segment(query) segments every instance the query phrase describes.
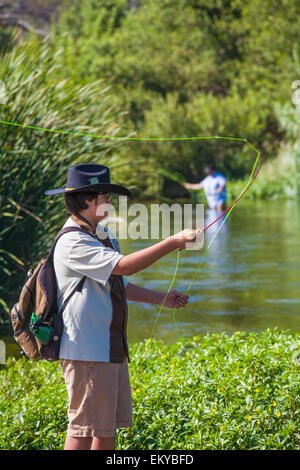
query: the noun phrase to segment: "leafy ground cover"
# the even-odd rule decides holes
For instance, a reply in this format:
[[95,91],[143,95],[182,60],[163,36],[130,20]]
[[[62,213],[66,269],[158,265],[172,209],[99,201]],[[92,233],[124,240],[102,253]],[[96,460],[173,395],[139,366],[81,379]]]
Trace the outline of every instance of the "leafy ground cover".
[[[261,449],[300,449],[299,365],[300,339],[297,333],[269,329],[262,332],[236,332],[232,335],[215,333],[183,340],[170,345],[154,339],[132,345],[130,369],[134,415],[134,424],[133,428],[117,431],[117,449]],[[67,423],[67,397],[59,363],[9,358],[7,365],[0,373],[1,386],[0,397],[0,449],[62,449]]]

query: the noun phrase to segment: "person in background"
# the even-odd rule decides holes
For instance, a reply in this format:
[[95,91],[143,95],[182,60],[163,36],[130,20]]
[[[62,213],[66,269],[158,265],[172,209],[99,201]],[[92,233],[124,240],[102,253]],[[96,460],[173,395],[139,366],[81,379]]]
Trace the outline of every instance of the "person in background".
[[210,209],[216,210],[220,212],[225,210],[227,196],[226,191],[226,178],[220,173],[216,171],[212,165],[206,165],[204,170],[206,177],[199,183],[194,184],[190,183],[184,183],[184,187],[189,190],[199,190],[203,189]]

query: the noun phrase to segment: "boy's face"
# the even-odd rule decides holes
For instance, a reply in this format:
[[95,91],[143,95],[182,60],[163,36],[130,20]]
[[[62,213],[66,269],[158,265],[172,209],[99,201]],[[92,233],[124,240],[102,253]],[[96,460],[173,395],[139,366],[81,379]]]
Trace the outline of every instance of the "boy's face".
[[110,198],[110,194],[99,194],[97,199],[95,202],[95,214],[97,222],[97,223],[104,219],[104,218],[108,217],[111,203]]

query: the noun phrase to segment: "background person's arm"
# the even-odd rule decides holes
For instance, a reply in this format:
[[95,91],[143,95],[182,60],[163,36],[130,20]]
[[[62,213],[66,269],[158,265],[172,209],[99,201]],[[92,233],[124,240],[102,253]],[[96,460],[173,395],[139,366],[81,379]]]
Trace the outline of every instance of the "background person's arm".
[[198,190],[203,189],[203,187],[201,183],[194,183],[196,184],[188,183],[183,183],[183,186],[187,189]]

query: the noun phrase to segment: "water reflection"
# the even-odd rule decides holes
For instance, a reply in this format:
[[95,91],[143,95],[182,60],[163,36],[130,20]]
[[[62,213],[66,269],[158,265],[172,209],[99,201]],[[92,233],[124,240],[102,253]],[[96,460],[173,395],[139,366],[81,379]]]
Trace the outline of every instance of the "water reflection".
[[[297,234],[300,230],[300,205],[294,202],[260,201],[243,201],[231,214],[222,225],[225,215],[205,232],[205,247],[200,251],[182,251],[180,264],[175,287],[184,293],[192,278],[197,267],[201,263],[199,273],[190,291],[190,304],[184,309],[176,311],[176,319],[184,336],[191,336],[209,331],[261,330],[267,328],[290,328],[296,331],[300,330],[299,314],[300,284],[300,246]],[[162,290],[167,288],[172,278],[176,262],[176,254],[170,254],[142,273],[134,276],[134,282],[150,289]],[[158,308],[131,303],[129,310],[129,340],[135,341],[150,334]],[[166,309],[159,320],[155,335],[167,341],[176,340],[176,331],[170,311]],[[205,210],[205,227],[214,221],[219,215],[216,211]],[[215,235],[215,237],[202,263],[203,254]]]
[[[299,241],[300,223],[300,205],[295,201],[242,201],[221,226],[225,216],[220,219],[205,232],[205,246],[200,250],[181,251],[179,269],[174,288],[185,292],[200,262],[201,268],[190,291],[190,304],[184,309],[176,311],[176,320],[184,336],[191,337],[196,334],[217,331],[229,333],[238,330],[258,331],[268,328],[290,329],[294,331],[300,331],[299,311],[300,295],[300,245]],[[160,260],[146,270],[128,278],[129,281],[150,289],[164,291],[169,287],[175,269],[177,253],[173,252]],[[153,305],[129,303],[128,343],[142,340],[150,336],[159,308]],[[163,309],[155,330],[155,336],[171,342],[176,340],[177,336],[171,310]],[[157,242],[157,240],[128,240],[120,240],[121,252],[126,255]],[[219,215],[216,211],[205,210],[205,227],[214,221]],[[219,227],[221,227],[211,245],[202,263],[202,259],[205,251]]]
[[[228,229],[228,217],[226,220],[226,214],[217,220],[221,213],[213,209],[209,209],[205,211],[205,226],[210,228],[205,231],[205,245],[213,247],[213,250],[208,250],[212,255],[219,256],[227,253]],[[214,225],[208,226],[213,223]],[[216,220],[215,224],[213,222]]]

